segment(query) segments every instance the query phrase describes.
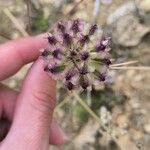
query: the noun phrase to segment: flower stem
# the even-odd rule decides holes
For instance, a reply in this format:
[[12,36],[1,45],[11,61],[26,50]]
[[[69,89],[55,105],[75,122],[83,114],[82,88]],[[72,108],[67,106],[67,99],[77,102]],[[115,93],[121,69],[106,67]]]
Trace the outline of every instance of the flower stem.
[[[91,109],[79,96],[76,92],[73,92],[73,95],[76,99],[88,113],[102,126],[106,131],[106,133],[102,130],[100,128],[99,132],[104,136],[107,136],[108,135],[115,141],[121,150],[125,150],[120,144],[117,140],[118,139],[114,136],[112,134],[109,128],[104,125],[100,119],[99,116],[96,115]],[[107,132],[107,135],[106,134]]]

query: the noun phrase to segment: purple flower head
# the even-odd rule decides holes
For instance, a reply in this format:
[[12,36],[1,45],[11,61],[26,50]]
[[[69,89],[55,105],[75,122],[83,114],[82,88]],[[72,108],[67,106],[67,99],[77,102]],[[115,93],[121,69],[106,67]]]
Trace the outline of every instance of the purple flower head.
[[97,81],[100,83],[105,81],[106,76],[108,70],[111,63],[111,57],[108,50],[109,48],[109,38],[104,37],[100,34],[99,36],[98,33],[101,33],[101,29],[96,25],[91,25],[85,21],[80,19],[65,21],[61,21],[56,24],[53,29],[51,34],[50,32],[47,37],[49,45],[47,48],[42,51],[41,56],[46,60],[47,64],[44,69],[51,77],[62,82],[68,90],[73,90],[78,88],[83,90],[90,89],[94,86]]

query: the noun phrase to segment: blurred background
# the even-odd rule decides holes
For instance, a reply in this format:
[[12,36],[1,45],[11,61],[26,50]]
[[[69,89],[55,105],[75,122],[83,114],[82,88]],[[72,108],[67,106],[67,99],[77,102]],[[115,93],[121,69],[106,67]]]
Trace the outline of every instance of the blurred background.
[[[56,22],[61,19],[66,19],[81,18],[93,23],[97,23],[104,31],[108,35],[112,38],[111,51],[115,64],[127,62],[133,62],[129,66],[126,64],[114,69],[110,69],[108,83],[102,85],[100,89],[92,90],[91,94],[84,92],[80,95],[81,99],[77,96],[68,95],[68,92],[60,85],[58,85],[57,102],[57,106],[54,114],[60,125],[68,136],[68,140],[66,144],[60,147],[51,146],[51,150],[133,150],[150,150],[150,120],[148,116],[150,115],[150,72],[149,68],[143,66],[150,66],[150,0],[0,0],[0,43],[26,36],[39,34],[40,33],[49,31]],[[21,85],[21,82],[31,64],[24,66],[15,76],[3,82],[15,89],[19,89]],[[83,102],[87,104],[88,108],[81,103]],[[87,97],[91,96],[91,100]]]

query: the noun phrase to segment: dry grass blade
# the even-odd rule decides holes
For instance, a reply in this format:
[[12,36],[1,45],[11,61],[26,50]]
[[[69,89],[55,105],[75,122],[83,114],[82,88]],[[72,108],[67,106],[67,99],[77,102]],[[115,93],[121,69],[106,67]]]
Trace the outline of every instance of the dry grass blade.
[[69,101],[72,96],[72,94],[70,94],[66,96],[63,101],[58,104],[55,109],[55,113],[57,111],[62,107]]
[[13,14],[8,10],[10,9],[5,8],[3,11],[8,18],[13,22],[16,27],[21,33],[23,36],[29,36],[29,35],[21,25],[17,19],[16,19],[14,15],[13,17]]
[[124,66],[120,67],[110,67],[110,69],[119,70],[139,70],[150,71],[150,67],[148,66]]
[[31,33],[32,33],[31,28],[31,1],[29,0],[25,0],[26,5],[27,9],[27,13],[28,21],[28,32]]
[[3,32],[0,32],[0,36],[8,40],[11,40],[11,36],[10,38],[9,35]]
[[132,60],[134,61],[130,61],[122,63],[114,64],[109,67],[112,67],[125,66],[127,65],[134,64],[138,62],[137,60]]

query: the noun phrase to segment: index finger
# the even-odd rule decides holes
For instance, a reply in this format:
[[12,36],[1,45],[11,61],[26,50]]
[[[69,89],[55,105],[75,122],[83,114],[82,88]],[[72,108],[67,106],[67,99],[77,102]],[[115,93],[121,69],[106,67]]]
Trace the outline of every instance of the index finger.
[[5,43],[1,45],[0,46],[0,80],[3,80],[7,78],[15,73],[24,65],[37,59],[39,55],[39,49],[43,48],[46,46],[47,42],[45,39],[46,35],[44,34],[41,35],[33,37],[29,37],[17,40],[15,40]]

